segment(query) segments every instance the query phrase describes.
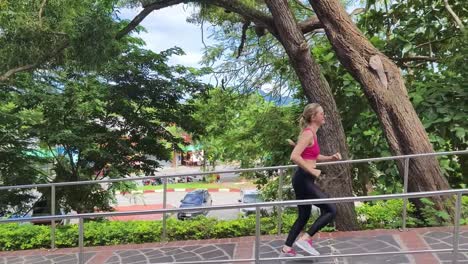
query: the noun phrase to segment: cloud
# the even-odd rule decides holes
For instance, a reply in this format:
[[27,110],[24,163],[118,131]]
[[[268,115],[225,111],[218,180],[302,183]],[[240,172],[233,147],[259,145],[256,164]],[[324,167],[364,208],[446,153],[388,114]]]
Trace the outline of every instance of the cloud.
[[[177,46],[184,50],[186,55],[172,57],[169,63],[180,64],[187,66],[197,67],[202,57],[203,44],[201,37],[201,30],[199,25],[191,24],[186,21],[194,10],[186,5],[181,4],[174,6],[155,11],[146,17],[141,24],[148,32],[141,32],[138,36],[144,40],[147,48],[153,51],[158,52]],[[126,8],[119,10],[119,18],[132,20],[141,10],[141,8],[130,9]],[[205,38],[205,42],[209,44],[210,40]]]

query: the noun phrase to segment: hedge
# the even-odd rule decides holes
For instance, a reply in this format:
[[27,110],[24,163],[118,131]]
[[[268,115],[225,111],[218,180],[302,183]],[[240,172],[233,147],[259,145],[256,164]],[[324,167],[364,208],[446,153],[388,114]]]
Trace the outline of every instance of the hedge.
[[[84,223],[84,246],[99,246],[125,244],[156,242],[160,242],[162,230],[162,221],[130,221],[126,222],[114,221],[91,221]],[[182,240],[192,240],[216,238],[228,238],[246,236],[251,236],[255,234],[255,216],[233,220],[218,220],[213,218],[199,217],[192,220],[182,221],[172,218],[167,219],[167,237],[169,241]],[[13,250],[43,248],[49,248],[51,243],[50,236],[50,227],[40,225],[9,223],[11,224],[0,224],[0,250]],[[60,248],[69,247],[77,247],[78,243],[78,227],[75,223],[69,225],[57,226],[56,231],[56,246]],[[277,217],[263,217],[261,220],[261,234],[277,234]],[[284,214],[282,232],[287,232],[295,220],[296,214]]]
[[[89,221],[84,223],[84,246],[98,246],[160,242],[162,231],[162,221],[130,221],[126,222],[114,221]],[[220,220],[201,216],[192,220],[180,221],[174,218],[169,218],[167,222],[167,237],[168,241],[185,240],[193,240],[250,236],[255,235],[255,216],[231,220]],[[50,247],[51,242],[49,226],[13,223],[15,224],[0,224],[0,251],[11,250],[46,248]],[[367,203],[357,208],[358,218],[363,229],[389,228],[396,228],[401,227],[401,220],[403,200],[396,200],[380,201]],[[408,216],[407,223],[408,227],[435,226],[454,224],[451,217],[444,212],[439,212],[435,210],[430,200],[422,198],[422,202],[426,205],[421,212],[422,218],[416,218],[414,206],[408,202]],[[56,233],[56,244],[58,248],[71,247],[78,247],[78,225],[72,225],[57,226]],[[261,217],[261,234],[277,234],[277,217]],[[294,209],[287,209],[281,218],[283,223],[281,233],[287,233],[297,217]],[[464,225],[468,224],[468,197],[464,196],[462,201],[461,224]],[[334,227],[326,227],[321,231],[333,231]],[[313,222],[311,218],[309,225]]]

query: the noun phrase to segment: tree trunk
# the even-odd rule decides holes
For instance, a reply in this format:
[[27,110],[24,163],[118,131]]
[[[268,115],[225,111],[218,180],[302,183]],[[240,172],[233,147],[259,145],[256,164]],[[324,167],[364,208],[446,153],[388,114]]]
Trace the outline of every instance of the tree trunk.
[[[429,141],[427,134],[411,103],[399,68],[386,56],[377,50],[360,31],[352,21],[338,0],[308,0],[319,18],[336,53],[338,58],[343,65],[361,85],[372,107],[377,114],[393,155],[400,155],[433,152],[433,148]],[[437,160],[433,157],[411,159],[409,165],[409,192],[442,190],[449,189],[448,183],[441,173]],[[440,197],[433,197],[438,209],[447,209]],[[403,175],[403,160],[397,163],[401,175]]]
[[[273,16],[276,29],[276,32],[271,32],[282,44],[300,81],[305,94],[309,102],[317,102],[323,107],[327,117],[326,124],[323,125],[318,134],[318,140],[324,154],[330,155],[338,151],[342,153],[344,159],[348,159],[348,151],[345,138],[344,130],[341,123],[341,119],[328,83],[320,71],[319,65],[315,62],[310,53],[309,46],[296,22],[294,17],[289,8],[286,0],[268,0],[265,1]],[[327,175],[318,182],[319,186],[333,197],[338,197],[353,196],[351,172],[349,165],[336,165],[332,166],[324,166],[320,168]],[[358,229],[357,221],[353,203],[337,204],[338,210],[336,225],[337,230],[354,230]]]

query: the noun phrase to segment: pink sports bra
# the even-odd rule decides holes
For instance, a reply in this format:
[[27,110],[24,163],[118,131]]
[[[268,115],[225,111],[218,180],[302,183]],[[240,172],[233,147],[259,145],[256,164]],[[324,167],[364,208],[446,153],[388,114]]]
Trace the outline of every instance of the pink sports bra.
[[[317,136],[315,134],[314,136],[314,141],[312,146],[309,146],[305,148],[301,155],[302,158],[306,160],[316,160],[320,153],[320,148],[317,140]],[[310,130],[310,128],[306,128],[302,131]]]

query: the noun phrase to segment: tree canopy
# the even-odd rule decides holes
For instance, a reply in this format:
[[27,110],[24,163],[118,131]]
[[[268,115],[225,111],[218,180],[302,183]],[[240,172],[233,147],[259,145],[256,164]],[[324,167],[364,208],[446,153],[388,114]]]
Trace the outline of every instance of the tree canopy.
[[[153,172],[158,166],[157,160],[169,159],[170,153],[164,142],[177,140],[164,128],[171,123],[181,123],[190,109],[181,103],[182,99],[205,89],[205,85],[198,81],[200,71],[182,66],[168,66],[169,56],[184,54],[182,50],[175,48],[159,53],[143,49],[144,42],[140,39],[124,35],[118,36],[118,32],[125,29],[125,23],[117,17],[118,1],[83,1],[73,2],[57,0],[25,1],[9,1],[0,1],[0,73],[0,121],[1,132],[0,155],[0,181],[2,185],[70,181],[125,177],[129,175]],[[108,208],[113,192],[104,192],[104,187],[113,190],[114,186],[88,185],[79,189],[57,188],[57,198],[62,207],[82,212]],[[33,197],[30,191],[12,190],[6,193],[2,192],[2,201],[10,201],[0,205],[0,211],[16,211],[20,213]],[[40,190],[46,197],[50,195],[49,190]],[[52,166],[52,170],[44,171],[44,167]]]

